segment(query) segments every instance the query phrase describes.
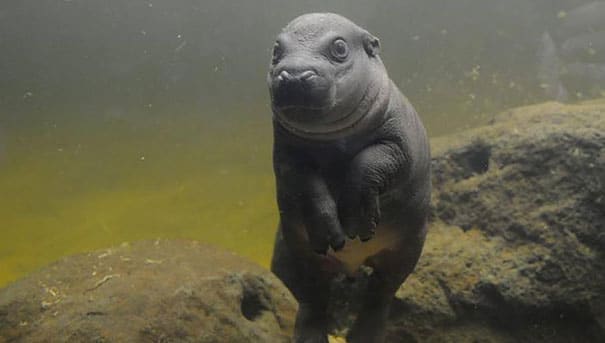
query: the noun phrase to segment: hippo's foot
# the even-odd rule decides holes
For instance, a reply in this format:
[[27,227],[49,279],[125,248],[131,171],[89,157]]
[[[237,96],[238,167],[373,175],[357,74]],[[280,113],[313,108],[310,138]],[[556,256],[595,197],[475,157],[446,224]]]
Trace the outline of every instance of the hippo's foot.
[[383,343],[385,340],[385,321],[380,322],[371,320],[369,321],[364,321],[364,323],[357,322],[351,329],[347,336],[347,343]]
[[347,343],[383,343],[385,340],[386,326],[389,310],[389,306],[385,299],[390,299],[384,295],[383,297],[377,297],[376,301],[367,302],[360,312],[356,320],[350,330],[347,336]]
[[294,339],[294,342],[299,343],[328,343],[326,320],[326,314],[321,311],[315,311],[310,308],[310,306],[304,304],[300,304],[296,319]]

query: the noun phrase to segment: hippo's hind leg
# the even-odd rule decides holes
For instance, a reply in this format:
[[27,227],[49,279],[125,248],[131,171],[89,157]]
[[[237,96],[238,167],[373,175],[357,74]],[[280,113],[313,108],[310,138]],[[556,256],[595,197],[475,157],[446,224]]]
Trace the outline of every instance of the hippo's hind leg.
[[395,249],[384,250],[368,259],[365,264],[373,268],[359,314],[348,335],[347,342],[352,343],[361,343],[384,342],[386,334],[386,325],[392,301],[397,290],[414,269],[422,251],[426,230],[426,224],[425,221],[414,230],[415,234],[404,237]]
[[280,228],[276,236],[271,266],[272,272],[279,277],[289,289],[297,300],[299,304],[295,325],[294,340],[297,343],[327,343],[327,325],[328,321],[327,314],[327,310],[329,299],[329,280],[323,278],[318,270],[309,270],[311,268],[311,263],[304,263],[302,258],[293,254],[287,247],[284,241]]

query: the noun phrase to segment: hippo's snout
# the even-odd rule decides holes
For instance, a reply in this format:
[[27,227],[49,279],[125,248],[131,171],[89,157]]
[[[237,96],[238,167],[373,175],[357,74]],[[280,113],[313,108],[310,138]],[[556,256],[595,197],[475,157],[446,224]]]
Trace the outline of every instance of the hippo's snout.
[[273,102],[276,107],[281,109],[292,108],[314,108],[316,109],[323,108],[331,104],[330,93],[331,84],[326,77],[322,76],[316,71],[312,69],[292,68],[283,68],[275,73],[272,80],[271,89],[273,97]]
[[320,76],[314,69],[310,69],[281,68],[283,69],[278,70],[273,81],[273,88],[276,90],[281,88],[288,92],[308,92],[318,87],[321,88],[322,81]]

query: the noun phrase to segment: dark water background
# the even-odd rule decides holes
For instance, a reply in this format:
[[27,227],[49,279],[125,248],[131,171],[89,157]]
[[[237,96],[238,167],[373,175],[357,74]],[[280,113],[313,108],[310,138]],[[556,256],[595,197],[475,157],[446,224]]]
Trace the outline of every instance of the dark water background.
[[312,1],[92,0],[5,0],[0,3],[0,285],[64,255],[143,238],[191,238],[226,246],[267,266],[276,219],[270,158],[271,142],[270,115],[265,79],[273,38],[288,21],[305,12],[330,11],[343,14],[378,36],[383,44],[382,56],[391,76],[418,109],[432,137],[488,122],[494,113],[504,108],[544,101],[536,76],[536,51],[541,33],[557,24],[559,14],[587,1],[561,0],[507,0]]

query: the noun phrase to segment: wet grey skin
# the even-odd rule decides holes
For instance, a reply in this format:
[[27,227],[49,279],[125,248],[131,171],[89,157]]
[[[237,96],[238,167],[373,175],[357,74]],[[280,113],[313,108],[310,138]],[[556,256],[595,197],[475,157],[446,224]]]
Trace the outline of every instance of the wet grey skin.
[[292,292],[300,304],[295,329],[295,342],[327,342],[329,289],[331,280],[345,271],[348,259],[361,257],[364,265],[371,268],[370,281],[358,316],[348,334],[348,342],[383,342],[387,317],[394,294],[414,268],[420,256],[425,237],[430,196],[430,155],[426,132],[415,110],[390,79],[379,56],[380,43],[376,37],[342,16],[328,13],[302,15],[289,23],[277,37],[267,79],[272,103],[274,135],[273,158],[280,222],[276,238],[271,269]]

